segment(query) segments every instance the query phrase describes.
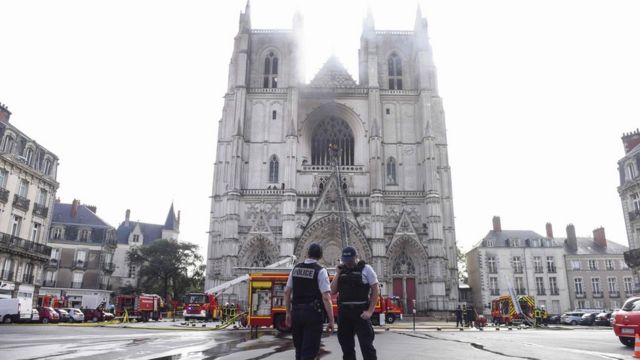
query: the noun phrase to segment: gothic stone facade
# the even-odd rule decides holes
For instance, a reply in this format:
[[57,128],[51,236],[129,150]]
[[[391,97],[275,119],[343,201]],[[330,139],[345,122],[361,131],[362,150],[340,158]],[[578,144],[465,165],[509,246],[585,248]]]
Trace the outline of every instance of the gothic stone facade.
[[[206,286],[210,288],[239,275],[238,267],[263,266],[291,254],[303,259],[310,242],[318,242],[325,248],[324,265],[335,266],[343,243],[340,234],[348,234],[349,243],[378,273],[383,293],[400,296],[408,305],[415,298],[418,311],[453,309],[458,302],[458,280],[450,168],[448,161],[445,123],[427,31],[427,23],[418,10],[413,31],[380,31],[375,29],[371,14],[364,20],[359,53],[359,82],[355,81],[335,57],[331,57],[308,84],[301,77],[301,43],[298,35],[302,28],[301,15],[295,14],[292,30],[259,30],[251,28],[249,5],[242,14],[229,67],[229,79],[222,117],[219,124],[212,196]],[[340,178],[330,177],[333,167],[329,165],[329,143],[338,145]],[[348,194],[342,205],[339,194]]]

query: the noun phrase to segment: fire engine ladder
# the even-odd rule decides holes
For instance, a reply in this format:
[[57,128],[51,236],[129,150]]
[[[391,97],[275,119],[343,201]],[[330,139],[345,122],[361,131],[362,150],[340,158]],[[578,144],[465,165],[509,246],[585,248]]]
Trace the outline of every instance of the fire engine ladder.
[[336,183],[336,188],[338,200],[338,211],[341,219],[340,224],[340,232],[342,243],[342,248],[349,246],[349,233],[345,202],[348,200],[346,196],[343,192],[342,184],[342,180],[340,172],[340,156],[338,155],[340,150],[335,144],[330,144],[329,149],[331,165],[333,166],[331,177],[335,177]]
[[522,320],[521,322],[527,325],[531,326],[535,326],[535,319],[530,318],[527,314],[525,314],[521,307],[517,296],[515,290],[511,285],[511,283],[505,275],[505,279],[508,285],[508,291],[515,309],[518,314],[522,316]]
[[[249,278],[249,274],[245,274],[207,290],[204,292],[208,294],[218,295],[235,285],[239,284],[248,280]],[[290,255],[276,262],[266,266],[265,269],[273,269],[285,266],[288,267],[292,267],[297,257]]]

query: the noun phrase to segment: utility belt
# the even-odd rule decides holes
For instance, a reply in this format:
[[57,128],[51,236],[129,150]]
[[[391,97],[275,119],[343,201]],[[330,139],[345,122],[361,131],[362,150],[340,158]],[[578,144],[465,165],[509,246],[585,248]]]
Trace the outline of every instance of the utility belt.
[[339,302],[338,305],[340,309],[366,309],[370,306],[368,301],[364,301],[356,302],[358,301],[353,301],[351,302]]
[[324,306],[322,301],[316,299],[309,303],[296,304],[292,304],[292,308],[295,309],[308,309],[319,312],[320,313],[324,313],[325,311]]

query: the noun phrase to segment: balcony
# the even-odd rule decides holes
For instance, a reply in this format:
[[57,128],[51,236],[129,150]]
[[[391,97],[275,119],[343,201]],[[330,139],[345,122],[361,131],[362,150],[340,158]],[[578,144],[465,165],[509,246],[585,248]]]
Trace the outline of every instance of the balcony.
[[609,291],[609,298],[620,298],[620,292],[618,291]]
[[87,267],[87,262],[82,260],[75,260],[73,263],[72,268],[75,269],[86,269]]
[[102,267],[104,271],[109,272],[113,272],[115,269],[115,264],[113,262],[109,262],[107,263],[103,263],[103,265]]
[[54,280],[45,280],[43,283],[43,287],[55,287],[56,285],[56,281]]
[[535,273],[543,273],[543,267],[535,267],[534,270]]
[[34,216],[37,216],[42,218],[46,218],[48,214],[48,208],[43,205],[36,203],[34,203],[33,212]]
[[103,283],[99,284],[99,288],[102,290],[111,290],[112,288],[111,284],[101,284]]
[[499,296],[500,292],[500,290],[498,289],[491,289],[490,292],[491,296]]
[[48,260],[50,261],[44,266],[49,267],[58,267],[59,263],[59,260],[54,258]]
[[537,291],[537,295],[546,295],[546,291],[543,289],[538,289]]
[[517,274],[522,274],[523,272],[523,268],[521,267],[515,267],[514,269],[513,267],[513,272]]
[[29,211],[30,204],[30,200],[24,197],[17,194],[14,194],[13,207],[22,210],[26,212]]
[[638,219],[640,219],[640,211],[636,210],[634,211],[628,212],[628,216],[630,221],[634,221]]
[[582,292],[580,293],[576,293],[575,296],[577,299],[582,299],[586,298],[586,293]]
[[488,273],[491,274],[497,274],[497,268],[495,267],[489,267],[488,269]]
[[6,281],[13,281],[14,274],[13,271],[5,270],[0,274],[0,279]]
[[32,275],[23,275],[21,283],[26,284],[33,284],[34,278],[34,276]]
[[600,291],[598,292],[593,292],[592,295],[593,298],[602,298],[604,297],[604,293]]
[[5,205],[8,201],[9,197],[9,190],[2,188],[0,188],[0,202],[5,203]]
[[51,254],[51,247],[4,233],[0,233],[0,249],[4,252],[21,256],[35,257],[37,260],[48,261]]
[[79,289],[82,288],[82,282],[72,282],[71,284],[71,288]]
[[557,270],[555,266],[551,267],[548,267],[547,270],[548,273],[557,273]]

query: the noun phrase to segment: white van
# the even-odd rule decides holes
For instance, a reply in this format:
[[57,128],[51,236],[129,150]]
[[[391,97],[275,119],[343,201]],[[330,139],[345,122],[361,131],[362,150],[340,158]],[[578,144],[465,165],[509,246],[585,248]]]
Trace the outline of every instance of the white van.
[[14,322],[23,321],[30,321],[32,316],[32,310],[31,303],[30,299],[18,298],[8,298],[0,299],[0,321],[6,324]]

